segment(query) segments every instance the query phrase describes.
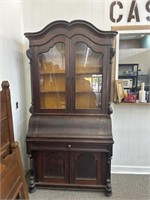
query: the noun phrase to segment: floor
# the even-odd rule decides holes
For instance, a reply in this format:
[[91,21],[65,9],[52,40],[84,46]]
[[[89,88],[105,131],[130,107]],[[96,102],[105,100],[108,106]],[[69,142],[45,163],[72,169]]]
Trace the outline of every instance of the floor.
[[33,193],[29,193],[30,200],[150,200],[150,175],[131,175],[113,174],[112,177],[112,185],[113,195],[110,197],[106,197],[103,192],[98,192],[80,191],[64,190],[44,189],[38,189]]

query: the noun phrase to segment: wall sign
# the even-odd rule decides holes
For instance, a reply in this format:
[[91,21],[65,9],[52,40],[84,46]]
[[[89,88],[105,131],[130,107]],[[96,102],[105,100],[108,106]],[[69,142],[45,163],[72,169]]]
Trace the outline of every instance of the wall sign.
[[[118,16],[115,16],[115,11],[116,7],[118,9],[124,9],[124,5],[122,1],[121,3],[121,0],[119,1],[113,1],[110,6],[110,20],[115,23],[116,23],[120,22],[123,18],[124,17],[123,14],[118,14]],[[127,15],[127,22],[131,22],[133,18],[136,22],[140,22],[140,15],[138,5],[139,4],[135,1],[137,0],[132,0],[131,3],[130,7],[129,8],[129,13]],[[148,15],[147,14],[146,21],[149,22],[150,22],[150,0],[148,0],[145,5],[145,11],[146,11]]]

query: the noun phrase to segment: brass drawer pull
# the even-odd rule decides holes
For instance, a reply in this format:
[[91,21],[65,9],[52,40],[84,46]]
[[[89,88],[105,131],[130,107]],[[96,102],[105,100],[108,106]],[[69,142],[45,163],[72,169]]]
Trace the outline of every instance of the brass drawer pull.
[[70,143],[68,146],[69,150],[71,147]]

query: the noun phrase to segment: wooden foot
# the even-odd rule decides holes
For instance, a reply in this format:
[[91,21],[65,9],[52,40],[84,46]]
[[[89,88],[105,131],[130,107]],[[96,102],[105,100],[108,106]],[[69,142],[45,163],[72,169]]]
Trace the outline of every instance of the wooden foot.
[[105,195],[109,197],[112,195],[112,189],[110,179],[107,179],[107,183],[106,188]]
[[35,192],[36,188],[35,186],[34,177],[32,176],[30,176],[29,189],[30,194],[31,193]]

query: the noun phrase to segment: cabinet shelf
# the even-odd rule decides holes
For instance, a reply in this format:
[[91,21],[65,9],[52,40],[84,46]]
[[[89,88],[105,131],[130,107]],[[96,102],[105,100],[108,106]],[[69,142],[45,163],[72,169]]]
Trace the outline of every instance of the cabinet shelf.
[[[59,91],[45,90],[42,90],[39,92],[44,94],[45,93],[65,93],[65,91]],[[76,94],[81,93],[95,93],[94,91],[90,91],[86,90],[82,91],[83,90],[79,91],[75,91]],[[96,92],[96,93],[100,93],[101,92]]]
[[58,91],[46,90],[41,90],[40,93],[65,93],[65,91]]
[[146,105],[150,106],[150,102],[139,102],[135,103],[137,102],[133,103],[127,103],[123,102],[119,103],[113,102],[117,105],[130,105],[128,106],[133,105],[138,105],[138,106],[142,105]]
[[119,78],[131,78],[129,77],[133,78],[131,77],[137,77],[137,75],[119,75]]
[[92,69],[82,70],[76,70],[76,72],[74,73],[79,74],[100,74],[103,72],[99,69],[101,68],[97,68],[96,70]]
[[95,93],[92,91],[86,90],[82,91],[84,90],[78,91],[80,90],[74,92],[78,94],[79,93]]
[[91,77],[97,76],[101,77],[102,75],[103,74],[92,72],[94,73],[90,72],[85,72],[87,73],[77,73],[74,75],[79,76],[93,76]]
[[132,92],[136,92],[137,91],[138,75],[138,64],[130,64],[126,63],[128,64],[119,64],[119,74],[118,78],[121,79],[122,79],[124,88],[127,89],[131,89]]
[[65,72],[40,72],[40,75],[65,75]]

